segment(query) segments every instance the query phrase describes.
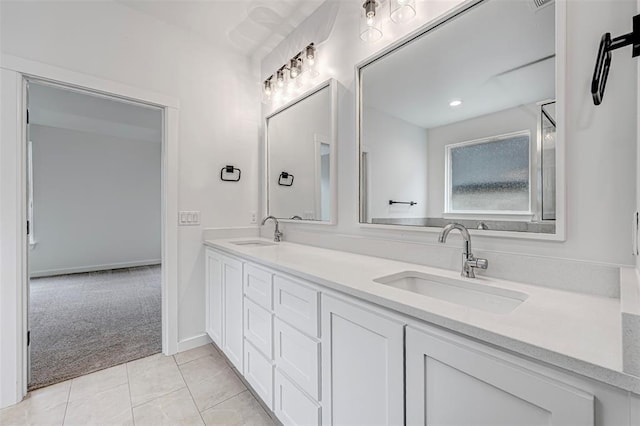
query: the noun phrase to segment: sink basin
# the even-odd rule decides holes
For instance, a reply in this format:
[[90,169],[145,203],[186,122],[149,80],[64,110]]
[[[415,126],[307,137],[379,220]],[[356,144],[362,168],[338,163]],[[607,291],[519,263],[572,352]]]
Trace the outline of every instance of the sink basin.
[[246,246],[271,246],[275,245],[275,243],[259,240],[244,240],[240,241],[236,241],[230,242],[235,245]]
[[374,279],[375,282],[452,303],[497,314],[507,314],[511,312],[528,298],[528,294],[517,291],[489,286],[469,280],[458,279],[411,271],[406,271]]

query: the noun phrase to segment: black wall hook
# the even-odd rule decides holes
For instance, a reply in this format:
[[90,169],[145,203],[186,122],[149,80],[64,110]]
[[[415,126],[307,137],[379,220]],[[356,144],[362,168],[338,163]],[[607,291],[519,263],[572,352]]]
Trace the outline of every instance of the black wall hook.
[[[226,165],[228,166],[223,167],[220,172],[220,178],[222,181],[231,182],[236,182],[240,181],[241,175],[241,170],[231,165]],[[234,177],[229,178],[229,175],[231,175]],[[237,172],[237,176],[236,174],[235,172]]]
[[279,176],[278,180],[278,184],[281,186],[293,186],[294,176],[291,174],[283,171]]
[[591,90],[593,101],[595,105],[600,105],[603,99],[607,80],[611,64],[611,51],[630,45],[632,45],[632,57],[640,56],[640,14],[633,17],[632,24],[633,28],[632,32],[612,39],[610,33],[606,33],[602,36],[597,57],[591,86]]

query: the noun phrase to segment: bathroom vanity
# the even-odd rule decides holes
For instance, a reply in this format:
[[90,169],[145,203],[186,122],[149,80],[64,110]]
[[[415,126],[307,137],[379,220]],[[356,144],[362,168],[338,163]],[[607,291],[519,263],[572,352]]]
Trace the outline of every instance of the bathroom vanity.
[[285,242],[277,243],[264,239],[206,240],[207,333],[265,404],[284,425],[400,424],[583,425],[635,425],[640,423],[640,378],[622,372],[620,309],[619,300],[488,278],[461,278],[458,272]]

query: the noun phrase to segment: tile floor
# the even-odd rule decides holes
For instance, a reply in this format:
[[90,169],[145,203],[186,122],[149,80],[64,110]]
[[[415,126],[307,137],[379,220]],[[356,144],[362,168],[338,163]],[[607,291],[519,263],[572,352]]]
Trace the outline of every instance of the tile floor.
[[21,403],[0,411],[0,426],[25,425],[181,425],[270,426],[276,424],[244,385],[215,347],[210,344],[168,357],[160,354],[137,360],[33,391]]

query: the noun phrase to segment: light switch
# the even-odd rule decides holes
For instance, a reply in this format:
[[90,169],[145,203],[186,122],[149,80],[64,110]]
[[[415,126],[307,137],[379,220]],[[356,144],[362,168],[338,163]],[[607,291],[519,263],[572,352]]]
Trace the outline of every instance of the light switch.
[[179,226],[185,226],[200,225],[200,211],[179,211]]

